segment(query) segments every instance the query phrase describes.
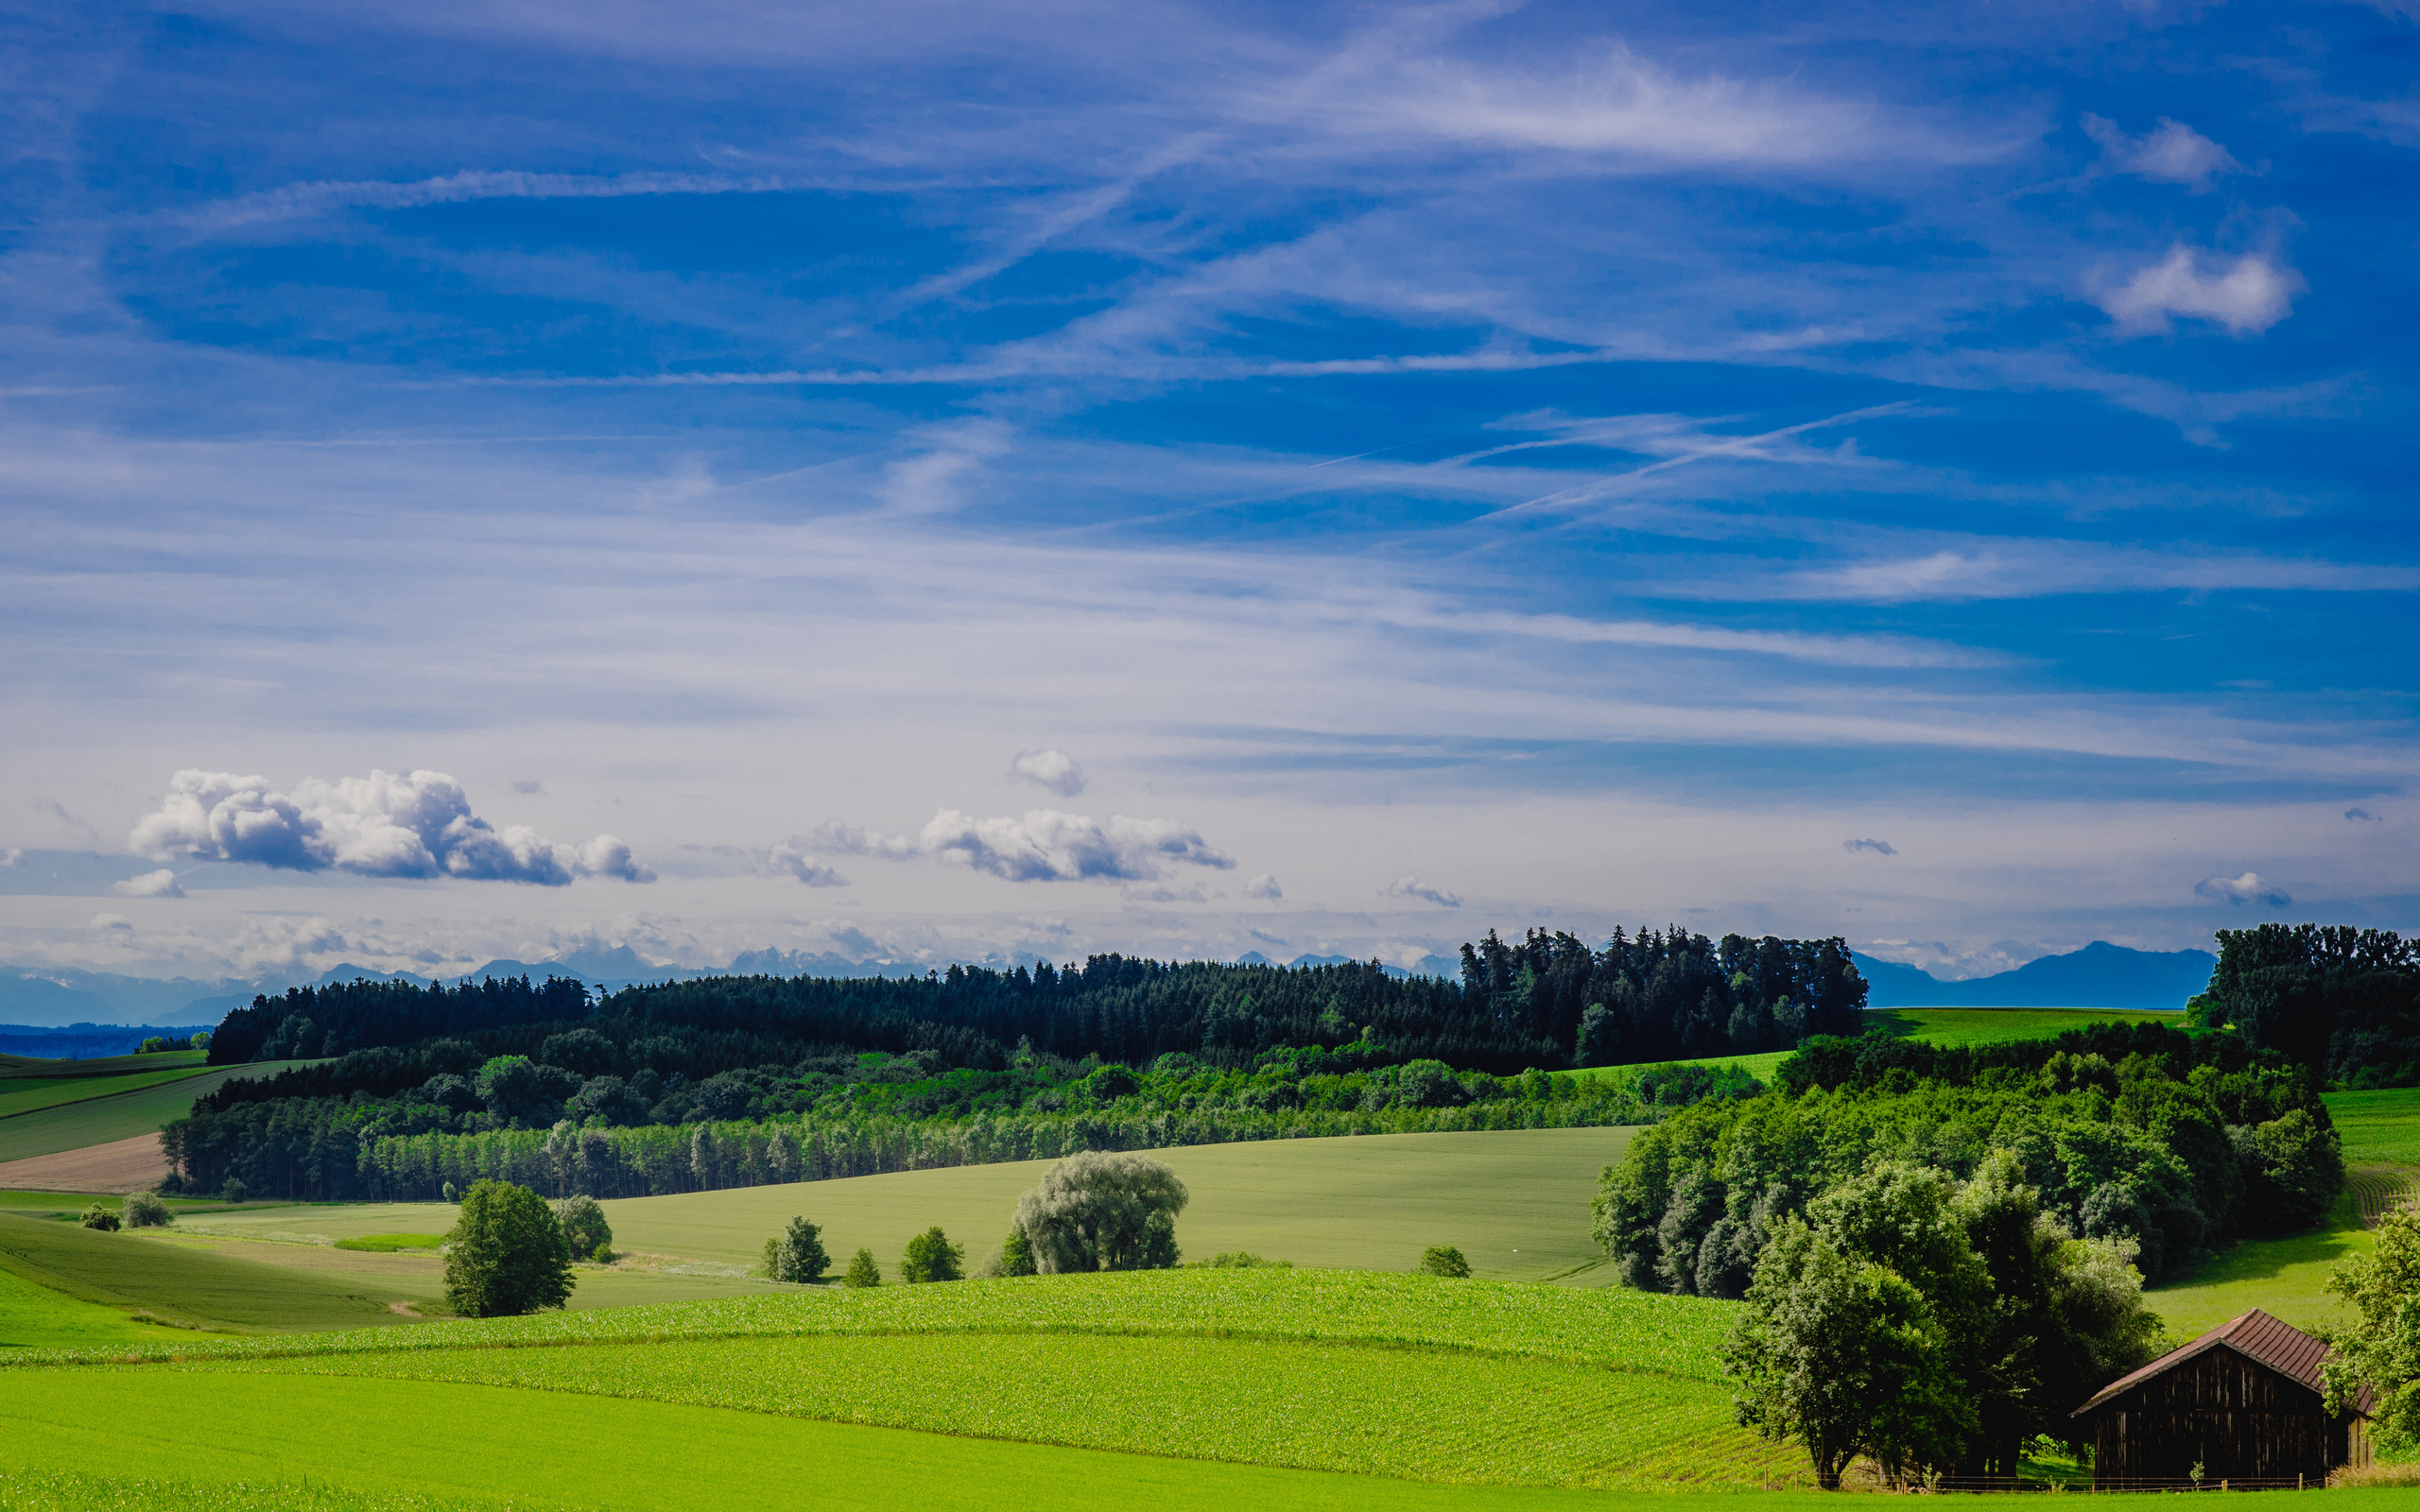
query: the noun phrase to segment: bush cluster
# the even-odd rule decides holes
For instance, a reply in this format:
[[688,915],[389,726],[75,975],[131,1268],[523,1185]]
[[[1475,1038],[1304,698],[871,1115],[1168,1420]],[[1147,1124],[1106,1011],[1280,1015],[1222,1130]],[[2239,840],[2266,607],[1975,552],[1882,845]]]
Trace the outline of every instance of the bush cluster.
[[2231,1036],[2193,1034],[2157,1024],[2102,1024],[2048,1040],[1967,1048],[1941,1047],[1882,1036],[1812,1040],[1774,1073],[1775,1091],[1754,1098],[1698,1104],[1642,1132],[1599,1185],[1594,1229],[1629,1286],[1736,1298],[1745,1293],[1758,1257],[1784,1219],[1880,1160],[1902,1160],[1968,1177],[1992,1150],[2013,1151],[2048,1212],[2077,1235],[2135,1240],[2143,1272],[2154,1280],[2180,1273],[2238,1232],[2292,1231],[2316,1223],[2341,1190],[2344,1174],[2337,1139],[2311,1073]]

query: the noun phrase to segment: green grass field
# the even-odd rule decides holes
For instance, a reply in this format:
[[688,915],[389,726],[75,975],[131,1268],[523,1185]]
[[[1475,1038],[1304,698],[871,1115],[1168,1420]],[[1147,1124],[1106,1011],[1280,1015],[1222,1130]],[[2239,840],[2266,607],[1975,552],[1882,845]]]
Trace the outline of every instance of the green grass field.
[[[114,1308],[140,1309],[165,1320],[223,1329],[275,1331],[359,1328],[407,1321],[389,1304],[428,1302],[442,1293],[434,1278],[337,1275],[264,1264],[219,1254],[199,1244],[130,1232],[107,1233],[55,1220],[0,1213],[0,1268],[73,1298]],[[386,1257],[347,1257],[364,1263]]]
[[[784,1286],[748,1297],[605,1311],[543,1313],[513,1318],[448,1320],[410,1328],[192,1341],[122,1352],[127,1358],[232,1361],[497,1347],[566,1346],[729,1338],[1033,1333],[1234,1337],[1413,1349],[1443,1349],[1598,1366],[1713,1383],[1720,1377],[1715,1352],[1739,1304],[1610,1288],[1579,1289],[1362,1272],[1270,1269],[1192,1269],[853,1289]],[[37,1363],[73,1363],[79,1357],[44,1355]]]
[[2096,1022],[2183,1022],[2181,1013],[2146,1010],[2005,1007],[1920,1007],[1867,1011],[1868,1028],[1878,1027],[1898,1036],[1944,1045],[1973,1045],[2048,1038]]
[[0,1056],[0,1081],[26,1078],[77,1078],[103,1076],[170,1068],[200,1068],[205,1064],[206,1051],[180,1050],[151,1054],[77,1059]]
[[2345,1160],[2350,1165],[2394,1164],[2420,1166],[2420,1087],[2377,1091],[2328,1092],[2323,1098],[2342,1142]]
[[2343,1258],[2371,1249],[2372,1238],[2358,1221],[2350,1196],[2341,1199],[2330,1223],[2321,1231],[2277,1238],[2242,1240],[2181,1282],[2149,1291],[2146,1297],[2178,1341],[2186,1340],[2256,1307],[2302,1329],[2331,1326],[2344,1319],[2343,1302],[2324,1289],[2327,1275]]
[[264,1076],[311,1061],[290,1061],[219,1068],[113,1094],[80,1099],[11,1117],[0,1117],[0,1162],[73,1150],[155,1132],[171,1120],[185,1115],[197,1098],[239,1076]]
[[1806,1480],[1802,1453],[1764,1443],[1732,1424],[1729,1391],[1718,1384],[1547,1361],[1451,1351],[1187,1337],[977,1335],[752,1339],[569,1348],[390,1352],[266,1362],[240,1367],[282,1374],[454,1382],[608,1396],[1050,1444],[1446,1482],[1560,1486],[1786,1486]]
[[811,1500],[818,1507],[1029,1504],[1127,1509],[1137,1496],[1270,1507],[1638,1507],[1680,1488],[1740,1509],[1812,1504],[1779,1489],[1739,1501],[1727,1488],[1803,1485],[1804,1458],[1733,1428],[1710,1351],[1731,1305],[1630,1293],[1309,1271],[1194,1271],[1046,1278],[859,1292],[792,1289],[777,1297],[600,1314],[451,1322],[363,1333],[118,1348],[164,1364],[0,1365],[0,1395],[10,1400],[0,1468],[277,1484],[303,1471],[350,1494],[508,1498],[569,1506],[687,1509]]
[[116,1309],[96,1302],[81,1300],[5,1269],[0,1269],[0,1358],[12,1349],[108,1349],[180,1336],[182,1331],[137,1322]]
[[101,1475],[71,1471],[0,1471],[0,1504],[15,1512],[446,1512],[474,1508],[536,1512],[554,1503],[449,1497],[441,1502],[418,1493],[368,1491],[319,1482],[221,1482]]
[[77,1078],[46,1076],[0,1079],[0,1120],[20,1116],[45,1108],[209,1074],[206,1068],[182,1067]]
[[[2148,1010],[2042,1008],[1939,1008],[1870,1009],[1864,1014],[1868,1029],[1880,1028],[1900,1037],[1919,1039],[1932,1043],[1966,1045],[2047,1038],[2097,1022],[2181,1022],[2181,1014]],[[1682,1063],[1743,1070],[1760,1081],[1769,1081],[1774,1068],[1791,1053],[1786,1051],[1695,1059]],[[1638,1067],[1601,1067],[1551,1073],[1563,1078],[1594,1078],[1634,1074]]]
[[[1611,1283],[1611,1270],[1588,1235],[1589,1209],[1601,1167],[1618,1159],[1634,1131],[1623,1128],[1582,1128],[1274,1141],[1154,1150],[1185,1181],[1193,1196],[1178,1226],[1179,1241],[1191,1257],[1242,1249],[1308,1266],[1408,1271],[1428,1245],[1458,1245],[1484,1278]],[[742,1269],[756,1264],[764,1240],[799,1213],[822,1226],[825,1248],[841,1257],[869,1246],[887,1270],[894,1269],[908,1238],[937,1223],[966,1248],[976,1266],[996,1252],[1020,1194],[1035,1185],[1050,1161],[949,1168],[605,1202],[617,1251]],[[452,1210],[440,1203],[278,1208],[216,1213],[193,1225],[197,1231],[231,1236],[328,1240],[393,1231],[436,1232],[452,1226]]]

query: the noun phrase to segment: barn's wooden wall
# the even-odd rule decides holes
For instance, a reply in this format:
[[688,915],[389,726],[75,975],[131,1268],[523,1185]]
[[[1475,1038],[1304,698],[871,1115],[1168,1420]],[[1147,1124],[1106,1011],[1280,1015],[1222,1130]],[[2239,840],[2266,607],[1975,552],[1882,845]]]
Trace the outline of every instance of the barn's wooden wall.
[[2097,1481],[2187,1481],[2198,1461],[2207,1481],[2308,1478],[2315,1484],[2350,1456],[2349,1422],[2325,1415],[2319,1393],[2226,1349],[2214,1349],[2163,1372],[2105,1403],[2094,1412]]

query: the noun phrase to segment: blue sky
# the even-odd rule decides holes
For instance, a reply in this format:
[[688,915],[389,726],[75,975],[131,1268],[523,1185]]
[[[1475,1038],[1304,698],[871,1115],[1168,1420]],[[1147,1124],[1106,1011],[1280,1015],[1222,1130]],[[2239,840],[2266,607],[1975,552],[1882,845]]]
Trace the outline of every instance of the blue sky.
[[2420,13],[2404,5],[1268,7],[420,4],[24,9],[9,21],[0,404],[7,736],[0,765],[0,958],[207,974],[360,964],[435,971],[604,943],[694,966],[763,946],[926,957],[1376,953],[1406,962],[1489,927],[1659,922],[1821,935],[1959,974],[2101,938],[2170,949],[2268,916],[2415,926],[2412,447],[2420,174]]

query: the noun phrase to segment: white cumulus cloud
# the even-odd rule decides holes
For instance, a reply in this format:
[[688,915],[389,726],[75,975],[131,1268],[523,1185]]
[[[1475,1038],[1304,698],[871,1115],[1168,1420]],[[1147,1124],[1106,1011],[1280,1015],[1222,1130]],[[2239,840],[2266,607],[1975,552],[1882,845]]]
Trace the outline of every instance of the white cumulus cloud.
[[2208,188],[2214,176],[2240,168],[2226,149],[2184,124],[2163,116],[2154,129],[2141,137],[2130,136],[2113,121],[2087,112],[2082,118],[2083,130],[2102,147],[2105,161],[2116,170],[2147,179],[2189,186],[2198,192]]
[[1236,862],[1208,845],[1196,832],[1170,820],[1113,816],[1105,825],[1086,816],[1047,810],[1030,810],[1020,819],[974,817],[950,809],[937,814],[919,837],[919,849],[935,857],[957,861],[1011,881],[1157,880],[1170,864],[1232,869]]
[[272,790],[264,778],[188,769],[175,773],[160,810],[137,822],[130,840],[134,850],[152,859],[237,862],[304,871],[334,869],[374,877],[423,878],[449,877],[562,885],[585,875],[648,883],[654,876],[618,838],[600,834],[580,847],[545,840],[525,826],[494,827],[473,814],[461,785],[445,774],[419,769],[400,776],[374,769],[367,778],[304,779],[288,793]]
[[1270,901],[1283,899],[1284,894],[1273,874],[1262,873],[1252,878],[1246,885],[1245,892],[1247,898]]
[[0,850],[0,869],[13,868],[26,864],[26,858],[22,849],[9,848]]
[[2097,301],[2122,328],[2142,333],[2169,330],[2171,317],[2209,320],[2237,335],[2265,331],[2290,314],[2292,296],[2306,286],[2299,275],[2264,253],[2248,253],[2223,266],[2208,265],[2191,249],[2179,245],[2162,261],[2140,269],[2120,287],[2102,291]]
[[1426,884],[1414,875],[1407,875],[1397,879],[1380,890],[1382,896],[1423,900],[1445,908],[1461,908],[1462,902],[1461,895]]
[[2248,870],[2238,877],[2214,876],[2198,883],[2193,889],[2198,896],[2224,902],[2238,906],[2256,902],[2272,907],[2283,907],[2291,902],[2290,896],[2254,871]]
[[919,857],[964,865],[1013,882],[1084,881],[1155,882],[1171,867],[1187,866],[1229,870],[1236,862],[1205,842],[1196,831],[1167,819],[1114,816],[1104,823],[1088,816],[1038,808],[1019,817],[980,818],[944,808],[914,838],[827,821],[807,838],[826,851],[903,860]]
[[1087,779],[1081,768],[1071,756],[1055,748],[1018,752],[1010,765],[1010,777],[1041,787],[1063,799],[1079,796],[1087,786]]
[[112,884],[110,890],[113,893],[129,897],[182,898],[186,896],[180,885],[176,872],[165,868]]

